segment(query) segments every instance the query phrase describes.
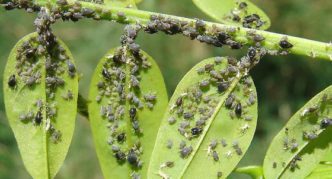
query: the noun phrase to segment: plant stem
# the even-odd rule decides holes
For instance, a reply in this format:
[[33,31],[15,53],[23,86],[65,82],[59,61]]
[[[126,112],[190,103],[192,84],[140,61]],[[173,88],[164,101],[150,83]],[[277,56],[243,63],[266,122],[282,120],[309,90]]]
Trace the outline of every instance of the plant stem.
[[[206,28],[209,29],[217,28],[221,30],[229,31],[231,28],[234,32],[235,40],[239,41],[243,44],[248,45],[253,45],[254,42],[249,38],[248,33],[255,33],[260,35],[264,37],[265,41],[261,43],[261,47],[262,46],[269,50],[275,51],[280,49],[279,44],[278,46],[280,40],[286,37],[289,42],[295,46],[288,50],[289,53],[294,54],[306,56],[317,59],[332,60],[332,42],[326,43],[291,36],[260,30],[250,29],[241,27],[237,27],[230,25],[221,24],[212,22],[206,22]],[[151,15],[157,15],[176,20],[181,21],[185,21],[189,23],[195,23],[197,19],[194,19],[164,14],[134,9],[117,7],[113,7],[104,5],[87,2],[79,1],[82,8],[90,8],[99,13],[100,17],[98,20],[104,20],[115,21],[120,23],[129,24],[140,23],[138,24],[146,25],[150,20]],[[56,4],[56,1],[40,0],[35,0],[33,5],[40,6],[48,6],[52,8],[64,8],[71,6],[75,3],[71,0],[66,7],[61,7]],[[127,19],[122,19],[117,15],[119,12],[124,13],[126,18]]]

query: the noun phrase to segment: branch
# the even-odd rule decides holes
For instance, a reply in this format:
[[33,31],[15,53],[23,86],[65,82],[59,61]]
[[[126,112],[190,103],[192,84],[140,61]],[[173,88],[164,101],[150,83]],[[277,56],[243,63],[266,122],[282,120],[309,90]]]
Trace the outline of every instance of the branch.
[[[250,34],[258,34],[266,39],[259,44],[263,47],[275,54],[288,54],[288,53],[306,56],[318,59],[332,60],[332,43],[325,43],[281,34],[260,30],[251,29],[240,27],[236,27],[231,25],[227,25],[211,22],[205,22],[205,26],[206,32],[213,32],[214,30],[229,32],[235,41],[239,42],[243,45],[254,45],[255,43]],[[104,5],[80,1],[71,1],[64,5],[60,5],[54,0],[50,1],[46,0],[36,0],[29,5],[37,7],[47,7],[50,9],[56,9],[62,12],[75,12],[75,6],[84,9],[94,10],[94,15],[90,17],[96,20],[103,20],[114,21],[125,24],[140,24],[145,27],[150,22],[152,16],[157,16],[180,22],[185,22],[189,24],[194,24],[198,19],[193,19],[158,13],[128,8],[110,7]],[[279,42],[284,39],[286,39],[294,46],[288,49],[283,49],[279,46]],[[13,0],[12,2],[18,4],[17,0]],[[28,7],[21,6],[22,7],[26,9]],[[0,2],[6,0],[0,0]]]

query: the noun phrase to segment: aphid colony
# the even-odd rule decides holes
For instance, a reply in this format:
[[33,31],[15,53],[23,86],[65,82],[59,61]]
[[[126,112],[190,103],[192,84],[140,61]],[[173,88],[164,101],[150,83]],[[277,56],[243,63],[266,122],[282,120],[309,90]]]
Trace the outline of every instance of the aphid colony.
[[[328,116],[329,112],[326,107],[328,105],[332,105],[332,97],[325,93],[321,98],[312,104],[301,111],[299,115],[300,120],[301,123],[305,123],[303,128],[302,134],[298,137],[294,137],[296,135],[295,130],[293,133],[292,129],[286,126],[284,135],[282,143],[282,148],[285,152],[289,152],[292,154],[298,154],[289,162],[289,170],[293,171],[300,168],[298,162],[302,160],[302,159],[299,153],[299,147],[302,147],[303,143],[308,142],[306,141],[314,140],[319,137],[319,135],[329,127],[332,126],[332,118]],[[272,167],[277,169],[278,163],[273,161]],[[286,167],[286,162],[282,162],[280,166]]]
[[[121,42],[122,46],[118,48],[111,54],[107,56],[100,72],[100,81],[96,84],[99,92],[95,99],[100,105],[100,114],[104,119],[109,121],[108,127],[110,132],[108,143],[111,147],[115,157],[119,163],[123,163],[128,162],[134,169],[140,169],[144,162],[140,159],[143,149],[138,139],[142,135],[143,129],[141,129],[139,123],[140,119],[139,112],[145,108],[149,109],[153,109],[157,97],[155,92],[142,93],[140,87],[141,78],[140,73],[149,69],[151,65],[146,56],[141,52],[139,45],[134,42],[135,39],[140,28],[140,26],[126,26],[123,34],[121,37]],[[130,135],[131,140],[136,140],[132,146],[129,146],[126,141],[127,139],[127,135]],[[137,172],[134,176],[133,178],[138,177]],[[128,121],[132,125],[128,127]]]
[[243,27],[250,28],[258,29],[263,26],[266,22],[267,21],[262,20],[260,16],[257,14],[250,14],[248,11],[248,4],[245,2],[237,1],[235,2],[236,6],[236,7],[232,9],[229,13],[224,16],[223,19],[226,19],[237,23],[241,22]]
[[[32,123],[36,126],[44,125],[46,131],[50,134],[51,140],[55,143],[59,142],[61,138],[61,131],[57,130],[52,123],[56,118],[57,112],[57,104],[54,100],[56,91],[59,87],[65,87],[65,82],[61,77],[67,75],[73,78],[75,76],[76,70],[75,66],[69,59],[64,48],[60,46],[49,28],[51,15],[46,14],[45,10],[41,10],[35,22],[35,25],[39,34],[37,37],[30,38],[28,41],[23,42],[22,46],[18,48],[17,53],[15,66],[16,70],[15,74],[11,75],[8,80],[8,86],[13,90],[17,90],[24,88],[32,89],[42,83],[46,83],[46,102],[41,99],[36,99],[34,107],[25,112],[22,112],[19,116],[19,120],[25,124]],[[62,97],[68,101],[73,100],[73,95],[70,89]],[[45,81],[42,81],[42,68],[45,68],[46,72]],[[46,113],[46,118],[42,117],[44,112]]]
[[[248,54],[239,61],[232,57],[216,57],[213,63],[207,63],[200,68],[195,69],[197,73],[202,79],[202,80],[184,89],[174,100],[169,109],[169,117],[167,118],[168,124],[178,132],[182,139],[174,150],[178,150],[178,154],[180,158],[185,159],[189,157],[192,153],[198,140],[206,129],[207,125],[211,125],[211,118],[214,114],[220,99],[220,95],[229,94],[223,105],[229,113],[230,120],[242,120],[241,125],[238,129],[238,136],[240,137],[246,134],[250,127],[251,116],[248,113],[247,108],[255,104],[256,100],[256,96],[255,92],[251,90],[252,84],[251,80],[245,75],[251,67],[258,63],[259,59],[265,54],[265,50],[253,48],[249,49]],[[227,141],[221,138],[212,139],[205,149],[209,158],[215,162],[219,162],[220,157],[231,158],[233,154],[240,156],[243,155],[243,151],[239,143],[235,137],[233,141]],[[162,171],[165,166],[165,162],[172,162],[172,166],[176,165],[176,161],[166,161],[160,164],[159,176],[168,176]],[[170,150],[173,150],[173,142],[178,140],[168,139],[165,147]],[[233,92],[227,92],[237,78],[241,79],[232,90]],[[238,91],[242,91],[244,96],[237,96]],[[215,120],[229,120],[216,118]],[[217,176],[221,175],[218,170]],[[226,152],[221,153],[222,150]]]

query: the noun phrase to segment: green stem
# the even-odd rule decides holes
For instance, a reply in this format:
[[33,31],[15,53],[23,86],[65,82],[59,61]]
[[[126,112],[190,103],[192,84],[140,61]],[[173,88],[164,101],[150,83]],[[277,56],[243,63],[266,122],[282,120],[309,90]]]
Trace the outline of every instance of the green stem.
[[[287,36],[287,40],[294,45],[290,50],[289,48],[289,53],[294,54],[306,56],[318,59],[332,60],[332,43],[326,43],[290,36],[261,30],[257,30],[239,27],[211,22],[206,22],[207,29],[212,29],[216,27],[221,30],[229,31],[231,29],[235,30],[234,34],[235,40],[240,41],[247,45],[252,45],[254,42],[248,37],[247,33],[250,32],[255,32],[255,33],[263,36],[265,40],[261,45],[269,50],[281,50],[278,44],[280,40]],[[150,20],[151,15],[159,15],[176,20],[192,23],[196,21],[195,19],[188,18],[164,14],[134,9],[115,7],[111,7],[104,5],[87,2],[79,1],[82,8],[89,8],[99,12],[100,20],[116,21],[120,23],[129,24],[139,23],[143,25],[147,24]],[[35,0],[34,4],[38,6],[47,6],[55,8],[55,7],[62,8],[57,5],[55,0],[50,1],[46,0]],[[120,12],[125,14],[126,18],[125,20],[121,19],[116,15]],[[64,7],[65,8],[73,5],[75,1],[70,1],[68,6]]]

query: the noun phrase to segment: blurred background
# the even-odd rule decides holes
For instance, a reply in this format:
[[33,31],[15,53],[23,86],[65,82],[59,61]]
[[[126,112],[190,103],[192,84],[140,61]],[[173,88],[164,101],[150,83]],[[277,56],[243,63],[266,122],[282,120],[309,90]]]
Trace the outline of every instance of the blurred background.
[[[286,57],[277,57],[267,56],[250,72],[256,84],[259,102],[259,118],[257,131],[253,143],[239,165],[262,164],[263,158],[269,144],[274,135],[279,131],[293,113],[297,111],[309,99],[332,83],[332,78],[331,62],[327,61],[312,59],[305,57],[290,55]],[[325,42],[332,40],[332,1],[320,0],[283,0],[273,1],[253,0],[261,8],[271,17],[272,25],[269,31],[297,36]],[[123,26],[115,23],[89,20],[83,20],[76,23],[70,22],[59,22],[54,27],[54,33],[68,45],[76,60],[79,69],[83,76],[80,82],[81,93],[86,96],[91,75],[100,58],[111,48],[119,46],[119,39]],[[163,73],[170,97],[183,75],[194,65],[203,59],[215,56],[232,55],[240,57],[242,53],[229,50],[227,48],[219,49],[195,42],[181,36],[167,36],[160,33],[153,36],[141,33],[137,41],[146,52],[150,54],[158,63]],[[72,144],[65,162],[56,178],[61,179],[70,179],[74,178],[87,179],[98,179],[102,176],[94,149],[89,125],[86,119],[78,117]],[[2,75],[7,58],[11,49],[20,38],[34,31],[33,21],[37,14],[28,14],[20,10],[7,12],[0,8],[0,77],[2,81]],[[22,163],[13,134],[8,124],[4,110],[2,84],[0,82],[0,178],[9,179],[20,179],[30,178]],[[143,0],[139,7],[139,9],[189,17],[196,17],[211,20],[197,9],[190,0]],[[241,175],[232,175],[231,178],[247,177]]]

